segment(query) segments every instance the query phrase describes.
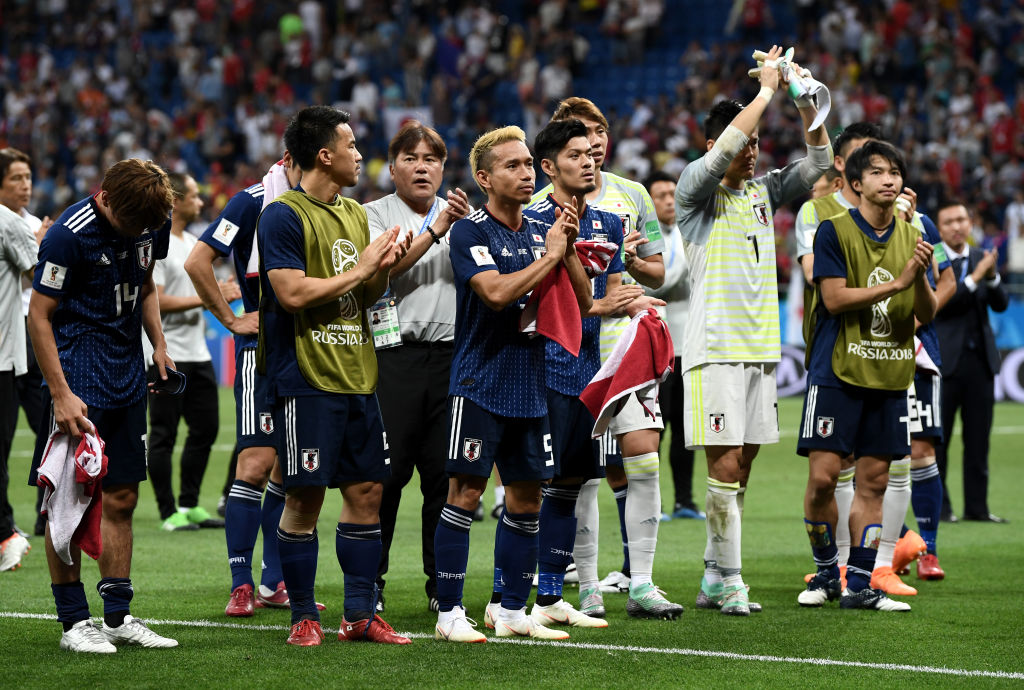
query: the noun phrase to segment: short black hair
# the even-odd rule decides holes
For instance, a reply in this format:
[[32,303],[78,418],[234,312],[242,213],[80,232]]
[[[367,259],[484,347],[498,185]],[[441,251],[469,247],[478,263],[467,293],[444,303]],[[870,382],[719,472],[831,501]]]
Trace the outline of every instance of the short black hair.
[[550,121],[537,135],[534,141],[534,155],[539,160],[547,159],[554,161],[571,139],[578,137],[586,138],[587,134],[586,126],[576,117],[563,120]]
[[956,197],[944,197],[935,208],[935,218],[938,219],[938,216],[941,211],[951,207],[962,206],[968,210],[968,214],[971,214],[964,200]]
[[727,127],[743,109],[743,105],[734,99],[726,99],[717,103],[711,108],[706,117],[704,123],[704,135],[707,140],[717,139]]
[[853,152],[846,162],[845,171],[847,181],[862,181],[863,172],[869,167],[872,156],[878,156],[886,160],[892,165],[898,169],[902,177],[906,179],[907,168],[904,156],[896,147],[887,142],[879,140],[871,140]]
[[845,149],[853,140],[858,139],[884,140],[880,127],[874,123],[866,122],[857,122],[845,127],[836,140],[834,145],[834,149],[835,154],[846,158],[848,153]]
[[669,182],[676,186],[678,178],[662,170],[656,170],[648,176],[644,182],[644,187],[649,191],[655,182]]
[[312,170],[315,166],[317,155],[321,149],[331,147],[337,136],[336,129],[338,125],[348,123],[350,119],[349,113],[329,106],[317,105],[305,108],[298,112],[289,123],[284,134],[285,147],[301,170],[306,171]]

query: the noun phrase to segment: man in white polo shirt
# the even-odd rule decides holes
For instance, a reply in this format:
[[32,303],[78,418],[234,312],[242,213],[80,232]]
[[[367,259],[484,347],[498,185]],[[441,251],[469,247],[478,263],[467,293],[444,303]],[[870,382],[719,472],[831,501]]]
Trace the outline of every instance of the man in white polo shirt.
[[[403,237],[408,230],[415,236],[406,256],[392,269],[390,291],[372,308],[370,317],[379,366],[378,398],[391,452],[391,475],[384,483],[380,515],[383,547],[376,585],[383,591],[402,491],[416,469],[420,476],[422,552],[428,608],[438,611],[433,536],[448,492],[446,419],[445,414],[453,346],[456,298],[447,233],[453,223],[471,210],[463,190],[448,191],[446,199],[438,196],[448,150],[436,131],[415,121],[407,122],[390,142],[388,155],[395,192],[365,205],[371,240],[397,224]],[[384,607],[380,596],[377,607]]]
[[[169,355],[186,378],[185,390],[176,396],[166,392],[151,392],[149,396],[150,429],[148,455],[148,471],[156,497],[163,529],[172,531],[224,526],[224,521],[211,517],[209,512],[198,504],[199,491],[219,425],[217,381],[206,342],[202,302],[183,266],[197,239],[184,229],[197,219],[203,206],[196,181],[185,173],[168,173],[174,197],[170,240],[166,259],[156,262],[153,275],[158,291],[161,317]],[[172,486],[172,458],[179,422],[183,416],[188,429],[180,464],[180,491],[176,507]],[[239,286],[232,281],[221,285],[222,294],[228,302],[240,298]],[[148,339],[144,339],[150,381],[159,380],[152,362]]]

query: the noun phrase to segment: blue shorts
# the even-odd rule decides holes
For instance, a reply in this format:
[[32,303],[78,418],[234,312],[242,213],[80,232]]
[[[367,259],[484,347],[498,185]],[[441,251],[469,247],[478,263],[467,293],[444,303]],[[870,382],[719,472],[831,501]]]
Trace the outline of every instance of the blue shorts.
[[912,439],[929,439],[935,444],[941,444],[944,439],[941,414],[941,375],[928,371],[918,369],[915,374],[914,383],[915,396],[911,403],[916,402],[916,424],[912,423]]
[[[108,459],[107,473],[101,482],[107,487],[125,484],[135,484],[147,480],[147,396],[138,402],[122,408],[106,409],[89,407],[87,417],[94,425],[105,445],[104,452]],[[37,470],[47,445],[48,436],[56,429],[53,414],[52,398],[48,387],[43,386],[43,404],[48,413],[48,419],[37,441],[30,471],[29,485],[36,486]]]
[[797,451],[801,456],[808,456],[811,450],[833,451],[844,457],[852,453],[856,459],[863,456],[888,456],[898,459],[910,454],[910,419],[907,392],[875,390],[844,384],[839,387],[811,385],[806,393]]
[[594,423],[593,417],[578,396],[571,396],[549,389],[547,396],[549,425],[552,432],[552,446],[555,463],[554,476],[558,478],[581,477],[586,480],[605,476],[604,457],[600,452],[600,443],[591,437]]
[[283,472],[284,488],[307,486],[324,486],[335,488],[350,482],[381,481],[390,476],[390,458],[379,406],[375,395],[325,393],[317,395],[278,398],[274,408],[274,416],[282,426],[277,449]]
[[255,447],[275,447],[277,443],[277,436],[273,413],[273,403],[269,393],[270,385],[269,378],[256,372],[256,348],[243,348],[237,353],[234,386],[236,429],[236,442],[239,450]]
[[554,477],[554,461],[547,417],[527,418],[506,417],[494,414],[462,396],[449,396],[447,404],[449,423],[449,446],[446,470],[449,475],[463,474],[481,477],[490,477],[494,465],[498,466],[503,484],[517,481],[542,481]]

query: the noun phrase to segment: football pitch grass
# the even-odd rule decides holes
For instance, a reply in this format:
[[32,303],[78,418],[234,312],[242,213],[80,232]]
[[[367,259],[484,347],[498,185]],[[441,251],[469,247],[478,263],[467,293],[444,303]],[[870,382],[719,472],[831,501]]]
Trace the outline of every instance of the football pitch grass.
[[[804,573],[814,568],[801,518],[807,462],[794,453],[801,400],[793,398],[780,401],[781,443],[763,448],[754,468],[744,513],[743,576],[765,611],[745,619],[694,608],[705,540],[703,522],[677,519],[661,525],[654,577],[671,599],[687,606],[678,621],[634,620],[625,615],[626,594],[605,594],[609,628],[601,630],[570,630],[571,639],[563,643],[535,643],[492,638],[485,645],[459,645],[433,641],[434,615],[427,610],[420,560],[419,493],[415,478],[405,492],[388,575],[386,621],[414,638],[411,646],[340,643],[335,635],[342,613],[342,579],[334,551],[334,525],[340,510],[339,493],[330,491],[321,516],[317,599],[328,605],[321,617],[327,638],[320,648],[294,648],[286,645],[289,612],[261,608],[251,620],[224,617],[230,583],[222,530],[163,533],[151,489],[144,483],[135,517],[134,613],[181,644],[174,650],[120,649],[116,655],[78,655],[58,649],[60,635],[40,537],[18,571],[0,573],[0,687],[359,687],[672,687],[935,686],[988,687],[1024,682],[1024,616],[1020,592],[1024,567],[1023,512],[1018,491],[1024,484],[1024,407],[1005,402],[997,406],[991,456],[990,507],[1011,524],[944,523],[939,530],[939,556],[948,576],[941,583],[904,579],[919,589],[910,614],[840,610],[835,602],[820,609],[803,609],[796,604]],[[490,591],[494,519],[473,524],[465,598],[468,615],[481,623]],[[32,438],[22,418],[11,459],[11,500],[20,526],[32,529],[34,490],[25,484]],[[201,503],[212,512],[225,477],[234,428],[230,389],[221,391],[221,430],[203,487]],[[611,492],[601,487],[600,575],[621,567],[618,521]],[[96,563],[86,558],[82,576],[94,618],[102,614]],[[959,442],[951,452],[950,486],[957,511],[962,507]],[[698,454],[694,483],[698,504],[703,502],[703,455]],[[662,463],[663,506],[673,500],[666,461]],[[578,589],[566,587],[566,599],[576,605]],[[494,497],[488,488],[484,501],[489,512]]]

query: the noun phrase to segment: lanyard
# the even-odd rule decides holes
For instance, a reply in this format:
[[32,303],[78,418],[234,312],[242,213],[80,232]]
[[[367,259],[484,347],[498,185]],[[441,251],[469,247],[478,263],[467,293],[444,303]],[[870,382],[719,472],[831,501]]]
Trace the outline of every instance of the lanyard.
[[439,205],[439,199],[435,197],[435,200],[430,210],[424,219],[423,223],[417,234],[417,236],[423,233],[431,224],[434,218],[436,217]]

